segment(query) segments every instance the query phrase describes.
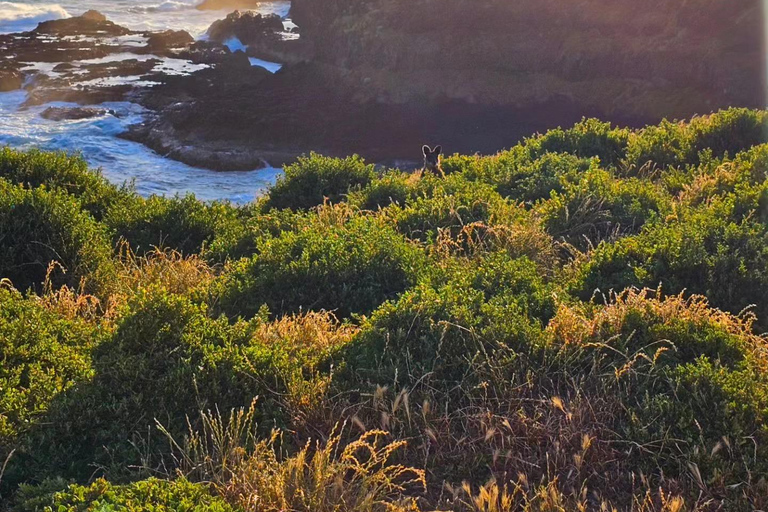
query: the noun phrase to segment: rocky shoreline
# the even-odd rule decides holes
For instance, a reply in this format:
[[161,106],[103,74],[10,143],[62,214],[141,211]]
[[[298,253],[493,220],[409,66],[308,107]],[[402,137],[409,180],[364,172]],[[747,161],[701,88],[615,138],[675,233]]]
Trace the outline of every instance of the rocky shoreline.
[[[546,8],[555,0],[517,2],[514,7],[497,0],[418,0],[407,4],[400,0],[293,0],[291,16],[299,27],[301,38],[278,17],[238,10],[210,26],[207,41],[196,41],[184,31],[138,32],[116,25],[98,13],[42,23],[32,32],[0,36],[0,91],[26,88],[29,106],[64,100],[86,106],[111,101],[133,101],[151,112],[144,122],[131,128],[122,137],[144,144],[162,155],[198,167],[226,171],[282,165],[311,150],[336,155],[358,153],[375,162],[418,159],[421,143],[440,143],[449,151],[491,153],[513,144],[524,135],[594,115],[632,126],[658,121],[662,117],[687,117],[730,105],[754,107],[764,104],[764,67],[752,44],[758,36],[753,20],[759,2],[749,0],[713,21],[708,17],[680,14],[672,4],[659,5],[652,19],[635,20],[622,34],[615,31],[615,19],[632,6],[628,0],[620,0],[595,14],[600,2],[589,0],[581,13]],[[256,59],[282,63],[282,69],[274,74],[255,64]],[[84,112],[49,112],[53,119],[70,119]],[[488,26],[481,34],[466,27]],[[242,51],[230,50],[234,37]],[[706,42],[696,31],[709,30]],[[548,40],[539,34],[547,27]]]

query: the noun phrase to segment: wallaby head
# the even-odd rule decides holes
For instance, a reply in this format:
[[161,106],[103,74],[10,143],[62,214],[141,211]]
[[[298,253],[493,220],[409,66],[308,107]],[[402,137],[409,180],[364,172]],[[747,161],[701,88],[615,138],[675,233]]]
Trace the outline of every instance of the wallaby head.
[[432,149],[427,145],[424,145],[422,149],[424,158],[424,169],[437,175],[443,175],[443,171],[441,165],[441,161],[442,147],[439,145]]

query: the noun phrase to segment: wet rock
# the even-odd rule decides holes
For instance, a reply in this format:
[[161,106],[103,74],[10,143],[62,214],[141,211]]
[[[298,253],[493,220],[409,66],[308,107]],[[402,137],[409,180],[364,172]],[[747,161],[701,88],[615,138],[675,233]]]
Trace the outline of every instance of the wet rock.
[[86,20],[102,23],[107,21],[107,17],[101,13],[95,10],[89,10],[81,15],[81,19],[82,18]]
[[112,113],[112,111],[106,109],[89,107],[49,107],[41,113],[41,117],[46,119],[55,121],[88,119],[96,117],[100,117]]
[[30,92],[23,106],[32,106],[41,105],[55,101],[74,103],[81,105],[93,105],[108,102],[115,102],[125,100],[127,95],[134,92],[134,87],[130,85],[118,85],[113,86],[86,88],[80,88],[64,86],[38,88]]
[[106,19],[107,18],[96,11],[87,11],[84,15],[77,17],[55,20],[46,21],[39,24],[33,33],[53,35],[61,37],[81,35],[98,37],[127,35],[132,33],[129,29],[120,26]]
[[99,63],[83,65],[72,71],[70,75],[66,75],[67,78],[80,82],[102,78],[117,77],[143,76],[149,74],[161,61],[157,59],[142,60],[136,59],[126,59]]
[[76,66],[68,62],[62,62],[64,63],[57,64],[53,69],[54,72],[63,72],[70,71],[77,68],[76,67]]
[[18,66],[11,63],[2,63],[0,66],[0,92],[4,92],[16,90],[21,88],[24,82],[25,77],[23,72],[19,68]]
[[187,32],[183,30],[165,30],[167,31],[152,33],[148,35],[146,50],[150,53],[163,53],[172,48],[182,48],[194,43],[194,38]]
[[216,64],[228,59],[232,52],[226,47],[218,43],[207,41],[198,41],[186,48],[176,53],[176,57],[192,61],[194,64]]
[[270,39],[275,40],[281,39],[280,33],[283,29],[282,17],[273,14],[265,15],[249,11],[235,11],[222,20],[218,20],[211,25],[207,33],[211,41],[222,43],[234,37],[238,39],[245,45],[258,44]]
[[25,33],[18,35],[0,35],[0,45],[7,48],[6,52],[17,62],[68,62],[76,60],[82,60],[100,58],[116,51],[116,47],[97,39],[85,41],[74,38],[68,39],[63,39],[44,34],[30,33]]

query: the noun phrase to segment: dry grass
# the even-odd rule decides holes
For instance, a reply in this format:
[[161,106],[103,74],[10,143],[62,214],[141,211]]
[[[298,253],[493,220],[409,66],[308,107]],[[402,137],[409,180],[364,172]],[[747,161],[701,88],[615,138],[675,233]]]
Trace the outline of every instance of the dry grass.
[[653,290],[630,289],[610,296],[605,306],[596,309],[589,305],[561,305],[556,315],[548,325],[547,330],[554,338],[566,344],[582,344],[600,337],[600,331],[620,332],[630,312],[641,312],[645,317],[653,318],[655,323],[666,324],[675,321],[686,321],[696,325],[708,324],[716,326],[729,333],[746,339],[755,347],[762,347],[766,344],[764,338],[754,335],[755,315],[747,310],[736,316],[711,307],[706,297],[696,295],[688,297],[683,293],[678,295],[663,297],[661,289]]
[[111,289],[114,295],[119,296],[144,288],[156,285],[161,285],[171,293],[186,294],[199,287],[203,287],[210,283],[214,276],[214,270],[197,255],[185,256],[175,250],[159,248],[155,248],[143,256],[137,256],[126,243],[119,246],[117,275],[114,281],[117,285]]
[[381,430],[369,431],[348,443],[343,443],[340,432],[345,430],[345,425],[335,427],[326,441],[308,442],[292,456],[281,456],[279,447],[282,436],[276,431],[268,440],[257,440],[255,432],[255,405],[247,409],[232,411],[228,419],[217,413],[203,413],[202,431],[191,431],[184,449],[172,440],[180,459],[182,471],[188,476],[211,482],[220,494],[233,504],[247,511],[270,512],[288,511],[303,512],[402,512],[418,510],[413,494],[421,493],[426,486],[424,471],[391,462],[397,452],[406,446],[406,441],[388,441],[389,434]]
[[529,218],[523,221],[510,224],[488,224],[481,222],[475,222],[463,226],[455,236],[449,228],[440,230],[434,245],[429,248],[440,259],[445,259],[451,256],[466,256],[471,258],[497,251],[504,251],[514,258],[527,257],[536,263],[542,271],[549,272],[558,267],[559,260],[560,246],[544,229],[539,222]]
[[[292,356],[304,360],[319,358],[347,345],[360,328],[349,324],[341,324],[331,312],[311,312],[282,318],[273,322],[262,324],[256,336],[266,345],[281,343],[288,348]],[[321,410],[328,407],[329,391],[333,377],[333,368],[328,372],[322,372],[313,367],[311,376],[300,372],[285,375],[286,392],[277,399],[295,427],[304,430],[311,429]]]

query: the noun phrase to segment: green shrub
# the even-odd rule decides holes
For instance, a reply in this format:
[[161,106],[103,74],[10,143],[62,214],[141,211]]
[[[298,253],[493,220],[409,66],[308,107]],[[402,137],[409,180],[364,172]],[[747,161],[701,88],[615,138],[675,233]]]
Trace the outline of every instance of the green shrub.
[[224,230],[228,224],[236,222],[238,215],[237,209],[226,203],[204,204],[191,195],[183,197],[166,198],[159,196],[152,196],[146,200],[138,197],[131,201],[119,202],[109,209],[103,222],[112,229],[116,238],[127,240],[135,252],[144,253],[155,247],[172,248],[184,254],[198,253],[204,245],[212,240],[218,230]]
[[595,119],[584,119],[571,128],[566,130],[559,128],[549,131],[543,135],[527,140],[525,144],[535,157],[540,157],[546,153],[568,153],[584,159],[597,157],[603,165],[611,167],[615,166],[624,158],[630,136],[630,130],[617,128],[608,123]]
[[[10,451],[23,449],[22,437],[46,412],[51,402],[56,396],[75,385],[88,380],[91,375],[90,352],[105,332],[77,318],[65,318],[47,309],[35,298],[25,299],[19,292],[0,288],[0,393],[0,460],[5,461]],[[6,481],[13,480],[14,476],[9,470],[5,476]]]
[[434,242],[440,230],[448,230],[453,233],[470,224],[478,222],[491,223],[514,219],[518,214],[516,206],[503,199],[490,185],[466,180],[462,175],[452,175],[444,180],[432,177],[422,178],[420,185],[420,193],[402,206],[393,205],[381,212],[384,217],[393,221],[399,231],[411,239],[429,242]]
[[417,192],[416,176],[397,171],[389,171],[371,182],[361,190],[350,192],[348,202],[362,210],[376,211],[392,204],[403,205],[415,196]]
[[759,144],[768,142],[768,112],[736,108],[731,108],[708,116],[695,118],[688,123],[664,121],[657,126],[649,126],[630,138],[627,151],[627,162],[638,168],[650,162],[663,169],[669,166],[695,165],[699,164],[699,153],[709,149],[714,157],[721,157],[728,153],[732,158],[739,152]]
[[396,382],[407,387],[428,373],[438,382],[446,383],[467,380],[474,382],[482,378],[477,372],[479,368],[504,364],[519,357],[536,357],[542,349],[541,328],[554,314],[552,290],[543,283],[534,264],[526,259],[513,260],[502,253],[495,253],[483,261],[471,263],[460,260],[448,272],[447,279],[433,282],[424,281],[395,301],[384,304],[363,323],[361,331],[355,338],[347,354],[348,371],[353,372],[354,378],[371,381],[375,384],[387,385]]
[[[745,465],[757,471],[765,470],[768,410],[768,385],[761,339],[751,334],[750,323],[712,309],[701,299],[688,300],[675,296],[662,300],[648,298],[646,294],[632,292],[616,298],[613,302],[587,312],[580,308],[562,308],[547,328],[557,356],[568,367],[567,374],[588,376],[582,387],[585,391],[593,386],[619,398],[626,412],[613,421],[624,440],[641,445],[648,443],[660,446],[640,464],[649,471],[661,470],[672,475],[687,474],[692,460],[697,463],[704,481],[724,488],[747,477]],[[728,443],[727,454],[711,448],[722,442]]]
[[475,179],[493,185],[500,194],[513,200],[531,203],[548,198],[552,191],[563,192],[568,183],[577,182],[585,173],[599,169],[599,161],[595,159],[582,159],[575,156],[564,154],[546,153],[535,159],[519,158],[514,149],[488,157],[477,157],[464,172],[468,179]]
[[114,335],[93,350],[93,379],[59,395],[46,416],[30,433],[32,450],[15,461],[30,476],[38,478],[60,476],[82,480],[90,478],[96,466],[109,477],[135,476],[138,468],[150,469],[167,461],[169,442],[154,426],[160,422],[179,442],[188,430],[188,421],[195,425],[201,410],[223,410],[247,406],[258,396],[259,418],[268,433],[269,427],[285,425],[286,417],[280,407],[290,396],[291,386],[303,387],[302,382],[311,382],[320,367],[346,338],[344,331],[335,332],[336,326],[329,319],[288,319],[275,325],[265,323],[263,318],[231,324],[224,318],[211,319],[205,306],[195,304],[187,297],[171,294],[160,288],[151,287],[140,292],[130,301],[117,323]]
[[120,189],[109,183],[98,171],[90,170],[84,159],[79,156],[71,156],[64,153],[44,152],[34,150],[26,152],[18,151],[7,148],[0,148],[0,177],[12,183],[34,188],[41,186],[63,190],[79,198],[84,208],[97,219],[101,219],[111,205],[118,201],[130,199],[134,195],[130,190]]
[[267,364],[266,355],[256,350],[251,361],[243,353],[256,327],[248,324],[229,325],[225,320],[218,321],[207,318],[205,307],[194,305],[186,298],[151,289],[141,293],[131,302],[119,321],[113,338],[101,344],[93,353],[94,376],[92,382],[63,395],[51,406],[46,424],[32,433],[37,447],[24,462],[37,477],[59,475],[78,479],[87,478],[93,470],[89,465],[96,464],[117,475],[127,472],[129,464],[140,465],[142,453],[136,446],[150,452],[161,444],[167,444],[157,432],[153,433],[155,418],[177,435],[185,431],[186,415],[194,417],[199,411],[219,405],[223,410],[248,404],[260,391],[254,380],[238,377],[238,370],[247,371],[251,362],[255,374]]
[[54,288],[65,284],[71,287],[78,287],[81,278],[90,276],[98,271],[106,271],[111,264],[111,248],[106,229],[81,209],[80,201],[65,192],[40,188],[30,190],[11,185],[0,179],[0,262],[0,278],[7,278],[20,290],[38,287],[45,281],[50,263],[55,262],[61,265],[52,270],[51,279]]
[[378,219],[364,216],[354,218],[337,225],[315,221],[297,232],[285,232],[278,237],[265,240],[257,255],[231,264],[218,283],[221,296],[219,305],[223,311],[232,316],[253,316],[265,305],[277,316],[295,312],[324,310],[333,311],[342,318],[355,313],[368,313],[385,301],[394,297],[415,283],[416,276],[424,259],[420,250]]
[[125,485],[115,485],[101,478],[88,486],[74,485],[65,486],[55,481],[36,487],[26,486],[20,491],[11,512],[86,512],[106,510],[140,512],[232,512],[233,508],[222,499],[212,495],[207,485],[191,483],[184,479],[170,481],[152,478]]
[[561,238],[582,249],[612,236],[638,232],[645,223],[656,218],[670,208],[671,199],[656,185],[636,178],[624,179],[614,179],[609,172],[601,170],[590,170],[576,183],[568,183],[562,193],[553,192],[550,200],[541,203],[536,209],[549,233],[556,238]]
[[365,186],[375,178],[374,166],[366,164],[360,157],[354,156],[343,159],[326,157],[313,153],[306,157],[302,157],[294,164],[286,166],[283,174],[269,192],[268,207],[282,209],[288,208],[296,210],[312,208],[323,204],[326,198],[334,203],[343,200],[349,191]]
[[297,230],[307,223],[308,214],[304,212],[295,212],[291,210],[274,210],[263,211],[262,203],[239,209],[237,219],[226,221],[216,227],[213,239],[203,252],[204,257],[209,261],[222,262],[248,257],[258,252],[263,240],[280,236],[284,232]]
[[764,291],[768,281],[768,235],[764,226],[751,220],[731,221],[722,208],[713,207],[681,215],[677,220],[666,224],[655,224],[636,236],[619,240],[612,244],[602,244],[580,270],[573,289],[582,299],[588,299],[597,288],[606,293],[611,289],[619,291],[628,286],[655,287],[661,285],[663,293],[676,294],[684,291],[707,296],[714,306],[736,313],[753,304],[762,324],[768,318],[768,303],[764,298]]

